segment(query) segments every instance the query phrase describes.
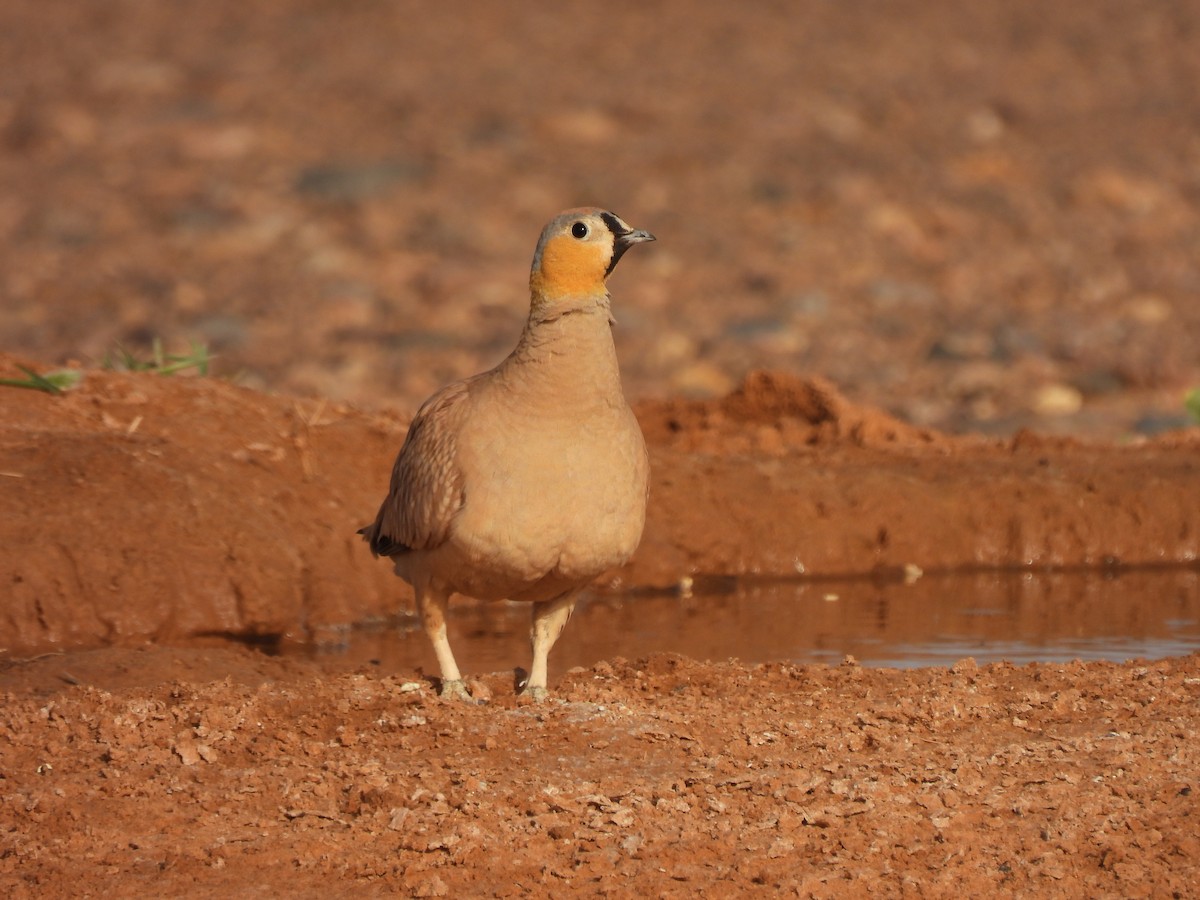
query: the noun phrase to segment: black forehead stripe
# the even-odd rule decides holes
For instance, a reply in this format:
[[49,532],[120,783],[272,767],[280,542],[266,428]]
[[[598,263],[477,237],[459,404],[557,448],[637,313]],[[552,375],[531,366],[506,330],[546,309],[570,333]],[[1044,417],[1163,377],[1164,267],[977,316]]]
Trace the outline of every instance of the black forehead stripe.
[[615,237],[619,237],[629,232],[616,216],[606,211],[599,214],[602,220]]

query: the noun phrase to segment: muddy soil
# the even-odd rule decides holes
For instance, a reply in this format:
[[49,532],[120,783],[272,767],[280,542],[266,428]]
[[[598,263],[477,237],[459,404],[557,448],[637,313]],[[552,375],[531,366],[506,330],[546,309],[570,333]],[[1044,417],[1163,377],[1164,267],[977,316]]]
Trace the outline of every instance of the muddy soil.
[[[637,598],[676,596],[702,631],[705,591],[738,580],[860,578],[885,584],[996,569],[1106,571],[1126,585],[1160,571],[1194,600],[1200,532],[1200,437],[1182,408],[1184,390],[1200,384],[1200,151],[1192,125],[1200,114],[1200,4],[975,3],[498,5],[159,3],[130,0],[68,6],[9,0],[0,22],[0,378],[67,365],[87,374],[62,397],[0,387],[0,891],[6,896],[663,895],[752,893],[925,895],[1192,896],[1199,893],[1200,656],[1114,662],[952,664],[911,670],[773,659],[739,663],[714,613],[703,659],[663,652]],[[404,618],[412,598],[353,534],[372,515],[414,405],[443,383],[497,362],[521,327],[528,260],[539,226],[560,207],[602,203],[660,238],[612,277],[622,369],[651,448],[654,478],[647,534],[635,559],[595,584],[597,603],[619,596],[635,643],[592,642],[590,656],[551,660],[552,702],[533,707],[513,691],[522,656],[468,667],[474,703],[439,701],[422,658],[318,665],[297,650],[344,647],[355,630]],[[200,340],[217,354],[214,378],[103,371],[117,345],[145,358],[155,337],[175,353]],[[1049,620],[1115,616],[1107,602],[1046,591],[1026,611]],[[740,640],[803,626],[787,604],[745,605]],[[484,632],[503,609],[462,603],[459,626]]]
[[[1200,656],[1154,662],[955,666],[904,671],[843,665],[722,662],[739,644],[710,635],[710,663],[658,652],[630,662],[620,647],[583,667],[551,662],[555,700],[530,706],[514,691],[524,653],[494,672],[471,667],[474,703],[440,701],[418,658],[389,673],[373,664],[325,666],[272,654],[291,644],[338,646],[353,626],[403,615],[412,599],[353,533],[373,511],[404,421],[347,407],[265,395],[210,379],[92,372],[68,395],[0,391],[0,583],[6,585],[0,663],[0,880],[9,896],[224,896],[251,888],[302,897],[340,889],[360,894],[693,894],[697,891],[783,889],[820,897],[852,890],[1186,896],[1200,886],[1194,800],[1200,715]],[[647,538],[634,560],[595,589],[632,588],[630,628],[655,628],[636,616],[638,590],[687,591],[738,575],[806,577],[857,572],[898,579],[916,570],[1064,566],[1193,568],[1200,523],[1200,438],[1189,432],[1122,447],[1024,435],[1002,442],[934,434],[850,403],[826,383],[760,373],[723,400],[639,404],[656,474]],[[793,607],[763,606],[764,618],[739,637],[795,627]],[[479,627],[500,609],[467,604],[458,615]],[[1032,616],[1104,614],[1085,605]],[[690,600],[692,630],[703,620],[703,600]]]
[[1142,665],[973,665],[911,671],[818,666],[703,664],[672,656],[614,660],[564,675],[554,704],[535,708],[513,698],[509,679],[491,675],[472,685],[482,705],[440,701],[422,681],[360,673],[336,676],[243,651],[155,648],[34,661],[22,667],[25,678],[52,677],[54,688],[5,695],[0,724],[5,739],[0,875],[8,896],[231,896],[254,890],[287,896],[640,895],[673,896],[760,891],[831,897],[874,891],[885,895],[1192,896],[1197,889],[1200,660],[1194,657]]

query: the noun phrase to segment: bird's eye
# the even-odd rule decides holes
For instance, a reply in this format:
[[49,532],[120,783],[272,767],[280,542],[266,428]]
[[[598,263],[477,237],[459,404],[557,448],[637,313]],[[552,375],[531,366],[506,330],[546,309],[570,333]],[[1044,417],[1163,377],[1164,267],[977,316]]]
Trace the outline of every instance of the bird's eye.
[[581,240],[587,237],[589,231],[587,225],[580,221],[576,221],[572,227],[571,232],[574,237]]

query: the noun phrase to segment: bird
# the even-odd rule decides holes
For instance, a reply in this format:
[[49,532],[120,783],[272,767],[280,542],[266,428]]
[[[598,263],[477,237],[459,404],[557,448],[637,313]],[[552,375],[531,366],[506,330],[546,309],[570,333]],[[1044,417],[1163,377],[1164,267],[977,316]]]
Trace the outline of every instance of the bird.
[[450,597],[459,594],[485,601],[507,600],[532,602],[532,661],[522,692],[537,701],[546,700],[548,655],[570,617],[581,591],[600,574],[625,563],[638,547],[645,524],[650,465],[643,434],[623,392],[612,331],[615,324],[606,280],[628,248],[656,239],[603,208],[583,207],[565,210],[547,223],[536,245],[529,277],[529,316],[513,351],[493,369],[445,386],[424,402],[413,418],[392,470],[389,488],[373,523],[359,530],[375,557],[389,558],[397,575],[413,586],[419,618],[437,656],[443,697],[466,699],[470,696],[448,641],[446,620]]

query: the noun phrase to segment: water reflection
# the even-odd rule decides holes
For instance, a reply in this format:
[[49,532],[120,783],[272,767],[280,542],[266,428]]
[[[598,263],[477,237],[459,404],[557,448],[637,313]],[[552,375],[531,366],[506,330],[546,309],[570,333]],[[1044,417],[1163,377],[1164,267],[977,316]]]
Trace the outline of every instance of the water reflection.
[[[955,574],[923,577],[911,584],[859,580],[725,585],[725,589],[699,589],[691,596],[593,596],[581,602],[550,660],[556,672],[619,656],[631,659],[655,652],[677,652],[696,659],[838,663],[849,653],[865,665],[907,667],[950,664],[969,655],[979,662],[1154,659],[1200,651],[1200,570],[1175,568],[1108,573],[1086,572]],[[460,600],[451,611],[451,640],[461,666],[468,672],[508,671],[528,663],[529,606],[522,604],[481,604]],[[384,626],[355,630],[345,651],[320,657],[335,667],[376,662],[382,671],[436,670],[432,652],[411,615]]]

